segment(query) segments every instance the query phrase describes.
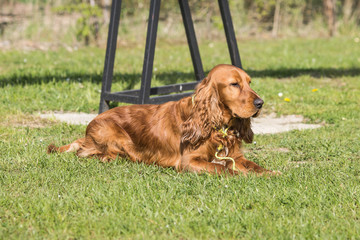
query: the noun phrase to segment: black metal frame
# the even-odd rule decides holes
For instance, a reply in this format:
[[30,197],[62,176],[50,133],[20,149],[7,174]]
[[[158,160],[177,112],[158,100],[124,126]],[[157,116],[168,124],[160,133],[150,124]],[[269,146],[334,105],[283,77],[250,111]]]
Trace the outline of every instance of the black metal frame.
[[[100,103],[99,110],[99,114],[109,109],[109,101],[120,102],[124,102],[138,104],[157,104],[173,100],[178,100],[192,93],[187,92],[183,93],[183,91],[193,90],[200,80],[205,77],[202,63],[197,42],[190,10],[188,0],[178,0],[180,7],[190,52],[194,69],[196,81],[189,83],[174,84],[165,86],[151,88],[151,82],[158,24],[160,7],[161,0],[151,0],[150,5],[147,34],[141,82],[141,88],[137,90],[129,90],[111,93],[111,89],[118,31],[121,9],[121,0],[113,0],[112,4],[109,28],[104,68]],[[242,68],[241,62],[236,40],[230,12],[228,2],[228,0],[218,0],[228,46],[232,64],[235,66]],[[161,96],[149,97],[152,95],[159,95]],[[176,94],[170,94],[170,93],[179,92]]]

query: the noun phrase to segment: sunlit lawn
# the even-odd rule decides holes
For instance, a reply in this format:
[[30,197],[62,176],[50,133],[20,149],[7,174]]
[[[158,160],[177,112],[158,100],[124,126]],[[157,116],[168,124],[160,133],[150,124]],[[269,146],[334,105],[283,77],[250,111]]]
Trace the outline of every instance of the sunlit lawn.
[[[73,52],[62,50],[45,52],[37,51],[24,52],[18,51],[0,52],[0,239],[24,239],[31,238],[64,239],[170,239],[261,239],[265,238],[286,239],[357,239],[360,235],[360,162],[359,100],[360,96],[360,44],[347,37],[330,39],[248,40],[238,42],[244,68],[252,77],[252,87],[265,99],[264,114],[297,114],[305,116],[308,122],[320,123],[324,126],[316,130],[296,131],[272,135],[259,135],[255,137],[256,145],[246,145],[248,158],[267,168],[281,171],[283,175],[272,178],[251,176],[247,178],[200,175],[185,173],[179,174],[174,170],[139,164],[130,163],[124,159],[105,164],[93,159],[81,159],[72,154],[48,155],[44,151],[48,143],[66,144],[84,134],[85,126],[77,126],[42,120],[38,116],[39,112],[58,111],[97,112],[98,108],[105,49],[86,48]],[[159,42],[157,46],[155,58],[153,86],[194,80],[190,56],[186,45],[174,45]],[[118,49],[113,91],[140,87],[143,47]],[[199,47],[206,72],[218,63],[230,63],[226,45],[222,43],[209,44],[204,43]]]

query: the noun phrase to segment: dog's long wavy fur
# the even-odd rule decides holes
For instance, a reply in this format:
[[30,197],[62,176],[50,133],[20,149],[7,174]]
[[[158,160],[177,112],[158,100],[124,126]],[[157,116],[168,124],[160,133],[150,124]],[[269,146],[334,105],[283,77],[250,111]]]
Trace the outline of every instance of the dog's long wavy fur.
[[[242,141],[250,144],[253,140],[253,135],[250,118],[258,115],[263,102],[259,96],[250,88],[250,78],[243,70],[230,65],[219,65],[212,69],[206,78],[199,83],[192,97],[187,97],[175,102],[169,102],[159,105],[133,105],[114,108],[99,115],[87,126],[85,137],[77,140],[70,144],[59,147],[51,144],[48,148],[48,153],[59,152],[74,152],[81,157],[95,157],[105,162],[110,161],[119,157],[124,157],[135,162],[144,162],[150,164],[154,163],[164,167],[172,167],[179,171],[206,172],[215,173],[246,174],[250,172],[275,174],[246,159],[241,150]],[[217,149],[221,144],[224,149],[217,153],[221,156],[227,156],[234,159],[236,166],[234,171],[232,161],[214,162]],[[226,134],[221,130],[227,129]]]

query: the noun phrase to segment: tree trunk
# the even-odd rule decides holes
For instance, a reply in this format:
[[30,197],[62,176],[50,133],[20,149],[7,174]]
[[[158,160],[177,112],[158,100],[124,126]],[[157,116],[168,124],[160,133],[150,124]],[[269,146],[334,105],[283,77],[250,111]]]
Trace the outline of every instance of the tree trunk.
[[105,25],[107,25],[109,23],[110,19],[111,2],[110,0],[104,0],[102,1],[103,9],[103,17]]
[[277,37],[278,33],[280,18],[280,14],[281,0],[276,0],[275,10],[273,23],[272,34],[273,37]]
[[327,23],[328,27],[329,36],[334,36],[336,29],[335,9],[336,0],[323,0],[325,15],[327,19]]
[[353,0],[345,0],[343,8],[343,16],[344,24],[347,24],[349,21],[351,17],[352,13]]

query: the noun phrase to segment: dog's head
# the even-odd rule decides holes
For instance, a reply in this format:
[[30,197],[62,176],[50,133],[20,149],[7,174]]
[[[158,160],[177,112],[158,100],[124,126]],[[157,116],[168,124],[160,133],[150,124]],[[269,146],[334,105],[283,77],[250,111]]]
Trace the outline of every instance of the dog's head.
[[251,78],[241,69],[231,65],[218,65],[211,70],[208,75],[197,87],[193,99],[193,107],[191,115],[183,124],[183,130],[182,143],[187,142],[195,148],[199,146],[204,140],[208,139],[213,129],[222,127],[223,125],[228,124],[231,119],[235,119],[235,121],[241,137],[245,142],[252,142],[253,137],[253,133],[250,127],[250,117],[254,117],[258,116],[264,102],[255,91],[250,88]]
[[239,68],[229,65],[219,65],[212,69],[209,74],[207,78],[211,78],[210,85],[214,85],[212,87],[218,96],[219,104],[224,106],[223,112],[228,111],[232,117],[241,118],[243,119],[258,116],[264,102],[255,91],[251,89],[250,85],[251,81],[250,77],[244,71]]

